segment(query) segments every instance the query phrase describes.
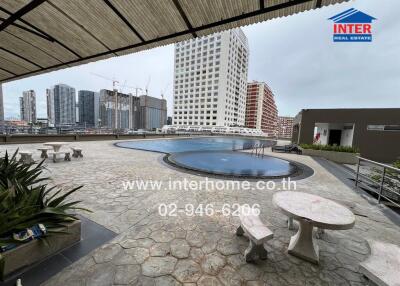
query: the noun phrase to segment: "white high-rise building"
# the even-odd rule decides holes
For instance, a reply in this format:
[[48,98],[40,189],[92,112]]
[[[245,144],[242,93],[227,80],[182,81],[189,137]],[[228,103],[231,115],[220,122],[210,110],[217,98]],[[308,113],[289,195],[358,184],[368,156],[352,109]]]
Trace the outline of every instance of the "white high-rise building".
[[20,119],[29,123],[36,123],[36,95],[34,90],[23,91],[23,96],[19,98],[20,102]]
[[178,43],[175,46],[174,86],[173,115],[173,125],[244,126],[245,122],[246,97],[249,51],[247,38],[241,29],[235,29]]

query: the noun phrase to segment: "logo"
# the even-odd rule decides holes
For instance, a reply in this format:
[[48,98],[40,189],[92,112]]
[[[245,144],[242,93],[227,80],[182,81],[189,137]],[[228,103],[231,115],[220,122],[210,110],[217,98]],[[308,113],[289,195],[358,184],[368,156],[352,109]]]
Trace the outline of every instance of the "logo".
[[372,21],[377,19],[373,17],[355,9],[351,8],[328,19],[334,21],[333,28],[333,42],[372,42]]

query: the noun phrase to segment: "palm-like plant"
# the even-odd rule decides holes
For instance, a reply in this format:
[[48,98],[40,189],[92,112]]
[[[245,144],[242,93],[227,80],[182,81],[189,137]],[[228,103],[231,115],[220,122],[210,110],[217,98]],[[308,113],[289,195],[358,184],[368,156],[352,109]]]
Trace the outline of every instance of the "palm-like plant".
[[37,164],[33,163],[26,164],[26,163],[23,164],[17,160],[18,148],[11,157],[9,156],[7,150],[4,157],[0,157],[0,187],[5,189],[19,183],[21,188],[27,189],[33,185],[37,184],[44,181],[48,180],[50,178],[44,177],[39,178],[44,168],[43,164],[44,160]]
[[56,232],[68,222],[78,219],[72,211],[79,209],[86,210],[78,207],[79,201],[69,201],[68,197],[82,187],[81,186],[67,190],[64,194],[62,189],[57,190],[56,187],[49,188],[45,181],[49,179],[41,176],[44,168],[43,161],[39,163],[24,164],[16,159],[17,150],[11,157],[6,153],[4,157],[0,159],[0,246],[10,243],[12,241],[11,234],[33,226],[40,223],[46,226],[49,234]]

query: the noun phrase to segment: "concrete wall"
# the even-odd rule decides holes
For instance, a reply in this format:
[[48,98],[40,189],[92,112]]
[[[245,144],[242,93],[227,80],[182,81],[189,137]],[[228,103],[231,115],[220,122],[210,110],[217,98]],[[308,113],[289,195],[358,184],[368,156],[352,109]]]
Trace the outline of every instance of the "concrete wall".
[[72,134],[62,135],[33,135],[27,134],[25,135],[0,135],[0,144],[13,144],[36,143],[58,141],[62,142],[81,141],[111,140],[124,140],[131,139],[154,138],[163,138],[185,136],[189,135],[169,134],[128,134],[92,134],[76,135]]
[[341,146],[352,146],[353,144],[354,126],[353,129],[343,129],[342,131],[341,142]]
[[362,156],[372,160],[383,162],[392,162],[400,157],[400,131],[373,131],[367,130],[367,125],[400,125],[400,109],[390,108],[385,109],[305,109],[296,117],[295,122],[299,127],[299,132],[294,133],[292,141],[298,143],[312,144],[315,124],[319,122],[344,124],[347,123],[354,123],[353,146],[359,149]]

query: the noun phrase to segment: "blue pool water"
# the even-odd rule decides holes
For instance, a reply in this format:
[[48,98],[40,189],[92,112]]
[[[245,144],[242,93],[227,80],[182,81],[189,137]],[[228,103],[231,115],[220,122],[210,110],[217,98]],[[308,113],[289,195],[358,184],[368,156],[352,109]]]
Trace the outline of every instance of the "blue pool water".
[[216,150],[235,150],[248,149],[255,144],[264,144],[267,146],[273,146],[276,142],[269,140],[262,140],[246,138],[226,137],[209,137],[205,138],[199,137],[197,138],[173,139],[164,139],[142,140],[124,142],[116,143],[117,146],[121,147],[166,153],[172,153],[193,151]]
[[169,164],[192,171],[215,175],[220,175],[228,177],[268,178],[287,177],[293,175],[299,170],[297,164],[278,158],[271,156],[257,156],[253,155],[249,152],[240,152],[235,150],[251,149],[255,145],[263,145],[267,147],[275,145],[275,141],[269,140],[263,140],[239,137],[195,137],[197,138],[171,139],[162,139],[140,140],[115,143],[119,147],[167,153],[164,159]]
[[256,177],[260,178],[285,177],[295,173],[297,169],[293,164],[285,160],[284,160],[270,156],[256,156],[244,152],[222,151],[199,151],[197,152],[186,152],[176,153],[169,156],[168,160],[174,164],[184,168],[211,174],[238,177]]

